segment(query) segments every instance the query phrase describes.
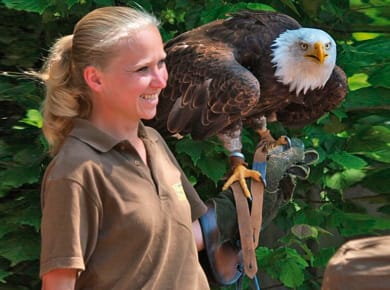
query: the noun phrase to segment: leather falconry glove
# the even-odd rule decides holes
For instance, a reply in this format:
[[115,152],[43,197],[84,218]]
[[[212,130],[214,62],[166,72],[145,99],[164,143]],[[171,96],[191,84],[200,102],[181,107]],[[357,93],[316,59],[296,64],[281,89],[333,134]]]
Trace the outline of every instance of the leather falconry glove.
[[[233,192],[230,188],[221,192],[215,197],[206,201],[208,208],[207,213],[200,218],[200,222],[205,246],[205,250],[199,253],[199,258],[211,285],[225,286],[237,283],[244,272],[243,257],[235,201]],[[296,185],[297,179],[307,179],[310,172],[309,166],[318,160],[318,153],[314,150],[306,150],[301,140],[292,138],[289,145],[279,145],[273,148],[267,150],[266,159],[266,164],[256,164],[256,159],[253,165],[253,169],[259,169],[265,186],[264,195],[262,217],[262,225],[265,226],[276,216],[281,206],[291,200]],[[248,180],[249,189],[252,181]],[[248,201],[250,208],[252,201]]]

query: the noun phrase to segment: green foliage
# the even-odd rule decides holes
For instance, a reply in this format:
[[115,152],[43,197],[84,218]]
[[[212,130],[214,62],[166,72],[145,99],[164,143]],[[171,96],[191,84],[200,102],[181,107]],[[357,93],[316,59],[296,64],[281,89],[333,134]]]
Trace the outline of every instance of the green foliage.
[[[226,159],[227,157],[225,150],[220,143],[214,140],[198,141],[192,140],[188,135],[186,137],[176,143],[175,150],[177,154],[181,154],[188,155],[191,159],[192,163],[188,167],[194,167],[198,168],[201,174],[209,178],[216,184],[220,181],[227,169]],[[184,165],[182,169],[186,169]]]
[[10,8],[23,11],[40,13],[41,14],[50,6],[49,2],[45,0],[31,1],[11,0],[4,0],[2,1],[8,9],[9,8]]
[[299,286],[303,283],[304,279],[304,270],[308,265],[307,261],[299,254],[297,250],[289,247],[281,247],[274,249],[259,247],[256,252],[257,258],[259,262],[259,268],[269,274],[271,277],[280,281],[286,286],[291,288],[295,288]]
[[[390,145],[389,111],[390,107],[389,54],[390,6],[384,1],[344,0],[340,1],[302,0],[227,1],[217,0],[141,0],[137,1],[123,0],[0,0],[0,17],[3,21],[0,30],[0,71],[9,72],[0,74],[0,233],[0,289],[39,289],[38,269],[40,209],[40,180],[48,162],[47,145],[41,134],[42,120],[39,110],[43,97],[43,90],[40,84],[21,73],[32,68],[38,70],[50,45],[59,36],[71,33],[73,26],[81,16],[96,7],[111,5],[141,6],[161,19],[161,31],[165,40],[187,30],[245,8],[281,11],[295,18],[304,25],[323,28],[336,38],[338,45],[338,63],[347,73],[350,91],[344,103],[337,109],[323,117],[315,123],[304,128],[289,131],[277,123],[270,126],[275,137],[284,134],[301,138],[307,147],[313,147],[320,153],[320,160],[312,167],[309,180],[299,182],[293,200],[282,208],[274,223],[283,234],[272,247],[260,247],[257,252],[260,271],[290,288],[299,289],[320,289],[321,272],[329,259],[343,240],[359,236],[376,235],[390,229],[389,215]],[[228,167],[225,151],[215,138],[198,143],[187,136],[180,140],[167,140],[181,165],[204,199],[218,190]],[[243,139],[245,152],[249,161],[258,137],[253,132],[245,130]],[[249,281],[244,281],[245,289],[249,289]]]

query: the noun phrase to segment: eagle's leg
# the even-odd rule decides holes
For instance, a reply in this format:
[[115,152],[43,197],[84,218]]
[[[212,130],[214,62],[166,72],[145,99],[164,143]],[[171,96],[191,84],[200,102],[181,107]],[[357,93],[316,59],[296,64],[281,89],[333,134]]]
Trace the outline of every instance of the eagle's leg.
[[[261,117],[252,119],[252,125],[254,129],[260,136],[261,140],[263,140],[268,143],[267,144],[267,149],[271,149],[279,145],[286,145],[290,148],[290,140],[287,136],[283,136],[279,137],[276,141],[272,136],[267,128],[267,117],[263,116]],[[277,115],[273,114],[268,117],[269,120],[273,120],[276,121],[276,116]]]
[[241,126],[237,125],[231,130],[227,130],[224,132],[217,135],[222,141],[224,146],[230,153],[230,161],[231,173],[229,177],[225,183],[222,189],[225,190],[231,186],[234,182],[238,181],[246,197],[250,199],[251,195],[246,182],[246,178],[252,178],[260,182],[260,173],[256,170],[252,170],[247,168],[247,164],[244,156],[241,152],[242,147],[241,138]]

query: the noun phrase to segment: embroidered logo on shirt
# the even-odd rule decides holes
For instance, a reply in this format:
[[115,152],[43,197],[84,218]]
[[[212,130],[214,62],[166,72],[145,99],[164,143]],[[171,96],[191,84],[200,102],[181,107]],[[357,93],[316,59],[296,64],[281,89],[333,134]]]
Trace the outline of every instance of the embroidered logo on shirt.
[[187,200],[186,199],[186,195],[184,191],[183,187],[181,183],[177,183],[177,184],[172,185],[174,190],[175,191],[178,198],[178,200],[183,201]]

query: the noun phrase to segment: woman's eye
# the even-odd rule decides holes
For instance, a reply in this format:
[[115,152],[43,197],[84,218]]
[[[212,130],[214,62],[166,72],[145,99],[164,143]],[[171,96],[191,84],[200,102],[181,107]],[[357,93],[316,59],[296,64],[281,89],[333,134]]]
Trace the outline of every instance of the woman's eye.
[[137,72],[146,72],[148,69],[148,67],[142,67],[138,69]]
[[165,59],[164,59],[160,61],[159,60],[158,67],[161,68],[164,66],[165,66]]

